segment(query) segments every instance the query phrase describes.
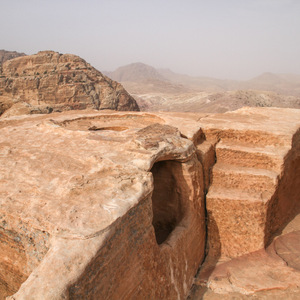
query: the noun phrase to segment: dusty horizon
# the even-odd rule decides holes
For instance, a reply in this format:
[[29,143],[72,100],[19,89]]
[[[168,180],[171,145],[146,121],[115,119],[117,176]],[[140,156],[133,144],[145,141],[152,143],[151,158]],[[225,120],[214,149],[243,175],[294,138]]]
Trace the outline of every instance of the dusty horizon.
[[143,1],[131,0],[124,2],[119,0],[111,1],[103,1],[89,0],[84,2],[71,0],[44,2],[33,0],[24,2],[16,1],[1,1],[0,5],[3,15],[0,22],[2,28],[8,28],[0,33],[1,47],[6,50],[22,52],[32,54],[42,50],[50,50],[78,55],[101,71],[113,71],[119,67],[136,62],[141,62],[156,68],[169,69],[176,73],[225,79],[247,80],[267,72],[278,74],[299,74],[300,66],[300,37],[297,30],[300,26],[300,2],[295,0],[271,0],[240,1],[234,0],[226,1],[214,0],[209,2],[199,1]]

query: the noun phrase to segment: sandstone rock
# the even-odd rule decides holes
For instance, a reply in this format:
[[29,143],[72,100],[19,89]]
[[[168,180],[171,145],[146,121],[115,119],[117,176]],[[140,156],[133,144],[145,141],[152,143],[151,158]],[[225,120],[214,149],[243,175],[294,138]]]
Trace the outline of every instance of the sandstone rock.
[[34,106],[28,103],[24,102],[17,102],[17,103],[13,105],[8,109],[1,115],[2,118],[6,118],[8,117],[21,115],[28,114],[47,114],[52,112],[53,110],[53,108],[46,105],[44,105]]
[[7,61],[3,64],[0,76],[0,114],[1,114],[16,103],[25,102],[35,107],[35,110],[39,110],[41,106],[48,106],[51,110],[56,111],[91,108],[96,109],[131,110],[139,110],[138,106],[135,101],[124,89],[120,84],[103,75],[79,57],[74,55],[68,54],[63,55],[52,51],[43,51],[34,55],[26,56]]
[[[60,114],[8,118],[1,120],[1,160],[0,211],[1,237],[0,266],[5,272],[1,273],[2,295],[13,295],[14,299],[51,299],[75,298],[96,299],[162,299],[185,298],[193,282],[193,278],[204,256],[205,234],[204,201],[202,169],[196,155],[193,142],[181,136],[179,131],[160,116],[151,114],[76,112]],[[192,127],[196,125],[194,121],[184,121]],[[182,132],[189,134],[182,125]]]
[[[295,219],[291,221],[283,231],[282,235],[276,238],[270,246],[266,250],[262,249],[257,251],[234,259],[225,263],[219,263],[210,273],[201,271],[196,280],[196,283],[189,298],[190,300],[203,299],[263,299],[267,300],[278,299],[299,299],[300,283],[299,261],[300,251],[299,247],[300,243],[300,213]],[[204,288],[204,282],[209,288]],[[290,227],[287,232],[286,228]]]
[[205,191],[207,192],[210,185],[210,176],[213,165],[214,167],[216,157],[215,150],[215,143],[212,143],[208,141],[204,141],[197,145],[197,155],[199,160],[202,164],[204,173]]
[[[282,110],[274,108],[262,109],[247,108],[234,112],[210,116],[201,119],[200,123],[207,140],[219,140],[216,146],[216,165],[212,168],[211,185],[206,196],[206,203],[208,218],[208,238],[209,254],[219,259],[220,256],[227,259],[258,250],[268,245],[274,235],[295,213],[300,192],[299,187],[299,131],[300,119],[298,110]],[[286,124],[288,118],[290,123]]]
[[[300,110],[246,108],[236,112],[216,115],[161,113],[71,111],[60,114],[6,117],[0,121],[0,293],[12,299],[61,299],[185,299],[204,257],[207,231],[207,259],[212,264],[199,270],[207,273],[201,283],[214,293],[237,294],[252,294],[264,289],[288,288],[298,289],[299,276],[297,256],[298,246],[293,246],[289,254],[284,245],[291,245],[297,234],[285,232],[286,236],[272,242],[273,238],[299,210],[300,158],[299,144]],[[254,274],[258,267],[260,278],[267,278],[261,283]],[[213,269],[218,261],[220,267]]]
[[15,51],[7,51],[2,49],[1,51],[0,49],[0,66],[6,61],[17,57],[24,56],[27,54],[17,52]]

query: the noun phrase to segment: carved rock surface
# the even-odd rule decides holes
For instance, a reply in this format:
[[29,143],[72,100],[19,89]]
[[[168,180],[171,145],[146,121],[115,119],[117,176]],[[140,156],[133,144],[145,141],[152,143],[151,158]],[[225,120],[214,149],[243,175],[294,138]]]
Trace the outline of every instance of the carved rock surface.
[[13,299],[51,299],[63,299],[67,297],[74,299],[173,299],[186,297],[193,282],[193,278],[204,257],[205,237],[204,194],[202,167],[197,158],[193,142],[181,135],[187,136],[198,127],[196,121],[173,117],[172,121],[182,125],[179,130],[169,121],[158,115],[131,113],[102,113],[73,111],[60,114],[26,116],[1,119],[0,124],[1,129],[0,200],[1,247],[0,262],[1,273],[0,280],[0,293],[4,296],[15,294]]
[[197,277],[192,291],[188,299],[193,300],[203,299],[208,300],[235,299],[262,299],[266,300],[279,299],[289,299],[294,300],[299,299],[300,285],[300,270],[299,266],[300,248],[300,213],[283,229],[281,234],[266,248],[233,259],[227,262],[221,262],[213,269],[201,270]]
[[[196,274],[204,258],[205,252],[207,218],[207,258],[216,263],[221,259],[227,260],[256,251],[269,265],[269,271],[276,265],[271,257],[260,250],[271,243],[273,238],[299,210],[300,151],[299,146],[300,111],[289,109],[246,108],[235,112],[213,115],[170,113],[159,113],[74,111],[41,115],[7,117],[0,119],[0,296],[11,299],[57,299],[186,299]],[[299,267],[294,252],[288,253],[283,245],[295,238],[295,234],[275,241],[278,261],[286,261]],[[231,271],[237,286],[247,285],[246,275],[237,268]],[[218,280],[212,277],[206,282],[211,290],[219,291]],[[294,269],[286,286],[294,288],[298,270]],[[257,259],[252,256],[250,262],[241,262],[241,266],[252,270]],[[227,287],[226,293],[245,291]],[[273,289],[278,284],[270,281],[268,288]]]
[[263,109],[265,110],[245,108],[236,112],[209,116],[200,120],[203,131],[206,138],[216,144],[216,162],[211,171],[209,191],[206,196],[206,204],[208,220],[208,231],[207,256],[195,280],[195,284],[189,297],[190,300],[205,299],[209,300],[230,299],[298,299],[300,290],[299,253],[300,233],[300,160],[299,111],[293,110]]
[[25,102],[35,107],[37,111],[41,105],[43,110],[45,107],[50,111],[61,111],[65,110],[90,108],[97,109],[110,109],[124,111],[128,110],[137,111],[139,110],[138,106],[135,101],[125,90],[122,85],[108,78],[94,68],[79,57],[71,54],[62,54],[51,51],[42,51],[37,54],[16,58],[3,63],[0,75],[0,115],[11,107],[20,102]]
[[268,245],[274,235],[287,221],[294,214],[299,202],[300,188],[300,130],[300,110],[270,108],[266,109],[246,108],[236,111],[207,117],[200,120],[201,127],[207,140],[216,143],[216,163],[212,169],[209,190],[206,196],[206,205],[208,217],[208,242],[210,250],[210,255],[227,259],[258,250]]

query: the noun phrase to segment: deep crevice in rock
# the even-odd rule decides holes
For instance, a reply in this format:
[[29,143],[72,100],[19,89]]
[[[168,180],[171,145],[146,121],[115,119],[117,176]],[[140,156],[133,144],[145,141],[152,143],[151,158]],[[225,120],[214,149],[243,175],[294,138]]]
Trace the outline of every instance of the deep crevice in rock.
[[174,161],[161,161],[154,164],[151,170],[154,181],[154,188],[152,198],[153,220],[152,224],[154,225],[156,240],[159,245],[165,242],[182,219],[184,214],[180,190],[178,186],[177,173],[177,165],[181,163]]

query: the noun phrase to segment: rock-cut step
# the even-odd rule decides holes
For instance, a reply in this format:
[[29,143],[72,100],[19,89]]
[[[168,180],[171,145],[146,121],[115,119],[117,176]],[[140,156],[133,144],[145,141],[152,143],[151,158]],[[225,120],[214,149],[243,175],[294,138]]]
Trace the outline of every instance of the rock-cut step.
[[244,167],[261,169],[265,169],[271,171],[280,172],[283,162],[284,157],[288,151],[288,147],[276,146],[255,147],[253,146],[241,145],[233,143],[221,141],[217,144],[216,148],[216,152],[217,162],[225,164],[234,165]]
[[226,188],[218,186],[217,187],[215,184],[211,185],[209,190],[206,196],[207,201],[211,200],[211,199],[223,201],[226,201],[229,206],[229,201],[237,201],[244,202],[244,206],[246,202],[259,203],[266,203],[274,193],[274,190],[259,191],[251,190],[248,191],[243,189],[237,188],[231,187],[233,188]]
[[214,186],[222,187],[228,189],[232,188],[236,188],[240,189],[244,191],[253,191],[257,192],[270,191],[274,190],[277,182],[278,173],[264,169],[252,168],[239,166],[217,162],[213,168],[211,177],[211,181]]
[[223,257],[232,258],[264,247],[265,233],[265,227],[268,207],[267,204],[271,198],[274,191],[268,191],[258,192],[254,190],[250,191],[246,191],[238,188],[233,188],[219,187],[214,184],[212,184],[206,197],[206,205],[209,222],[208,223],[208,234],[209,254],[218,257]]

